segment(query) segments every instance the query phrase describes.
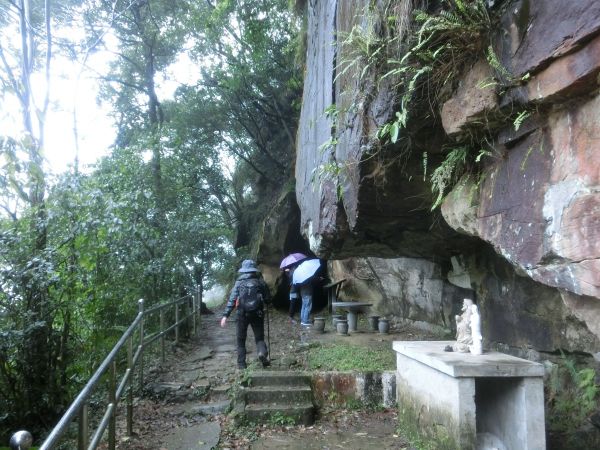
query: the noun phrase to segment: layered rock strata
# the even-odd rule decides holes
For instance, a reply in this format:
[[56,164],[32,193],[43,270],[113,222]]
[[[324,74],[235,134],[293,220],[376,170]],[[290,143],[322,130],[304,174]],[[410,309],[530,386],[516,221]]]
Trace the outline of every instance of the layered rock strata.
[[[444,294],[444,286],[458,285],[471,289],[481,306],[487,338],[516,347],[529,346],[548,351],[566,348],[594,353],[600,351],[600,169],[600,99],[598,94],[600,67],[600,3],[590,0],[575,2],[535,1],[492,2],[503,11],[492,45],[509,78],[504,89],[487,82],[498,76],[483,59],[468,66],[458,87],[440,109],[441,122],[418,123],[419,130],[413,130],[411,154],[398,158],[399,147],[380,150],[374,138],[377,129],[394,116],[398,93],[384,82],[360,80],[355,70],[340,72],[344,58],[332,43],[357,26],[364,26],[366,1],[311,0],[308,6],[308,42],[307,69],[296,160],[296,192],[301,214],[300,227],[317,256],[347,261],[330,266],[332,276],[359,279],[366,263],[373,278],[365,292],[349,290],[345,295],[371,295],[384,313],[445,326],[458,293]],[[490,155],[484,159],[481,177],[466,177],[447,195],[440,212],[430,210],[432,199],[428,180],[424,180],[422,152],[427,152],[430,166],[444,160],[442,144],[452,143],[482,124],[493,130]],[[402,277],[430,280],[435,272],[439,287],[403,289]],[[453,266],[453,258],[462,262],[460,278]]]

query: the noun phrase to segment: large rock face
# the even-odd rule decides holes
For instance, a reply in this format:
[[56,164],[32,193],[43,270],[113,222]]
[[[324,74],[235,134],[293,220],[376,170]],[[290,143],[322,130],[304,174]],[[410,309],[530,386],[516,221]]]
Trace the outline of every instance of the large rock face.
[[[503,157],[491,162],[485,172],[485,178],[479,187],[469,185],[467,180],[449,196],[442,209],[445,218],[451,226],[490,242],[500,253],[523,273],[544,284],[564,289],[576,294],[600,298],[600,146],[600,141],[594,144],[592,136],[600,136],[600,97],[595,97],[579,104],[572,105],[539,119],[537,126],[502,151]],[[476,212],[464,207],[466,195],[477,196]]]
[[335,180],[325,171],[332,162],[333,156],[326,144],[331,140],[332,120],[326,115],[325,110],[335,103],[333,95],[334,64],[335,52],[332,44],[335,39],[335,24],[336,0],[310,0],[308,7],[308,48],[306,65],[309,69],[306,74],[304,84],[303,103],[300,120],[301,125],[298,131],[298,148],[303,150],[297,152],[296,167],[296,187],[298,204],[302,212],[302,226],[310,241],[311,247],[320,253],[335,240],[338,216],[341,212],[338,204]]
[[[489,339],[516,347],[530,346],[547,351],[563,348],[594,353],[600,351],[600,103],[598,92],[600,65],[600,2],[590,0],[574,2],[530,1],[494,2],[505,7],[493,44],[497,54],[516,82],[512,88],[501,92],[483,82],[494,74],[484,61],[474,61],[462,77],[460,86],[440,109],[441,121],[421,124],[411,154],[399,157],[400,148],[377,149],[374,133],[394,115],[398,95],[389,85],[361,80],[351,71],[335,74],[344,58],[331,43],[357,25],[362,27],[367,0],[309,1],[307,69],[296,160],[296,191],[301,213],[300,227],[316,255],[345,261],[331,265],[333,277],[351,277],[356,283],[345,295],[374,298],[381,313],[447,326],[458,297],[466,293],[452,287],[452,283],[470,287],[480,305]],[[428,181],[424,181],[421,153],[426,151],[433,166],[443,159],[442,146],[489,119],[494,121],[493,154],[485,161],[482,178],[464,178],[447,197],[442,207],[443,218],[430,210],[432,198]],[[324,113],[334,103],[337,110],[337,122]],[[461,276],[457,276],[453,262],[461,261]],[[527,120],[513,122],[518,113]],[[411,280],[425,280],[419,288]]]
[[[350,62],[337,55],[333,43],[337,36],[348,34],[355,26],[363,26],[365,8],[371,3],[366,0],[333,1],[309,1],[308,16],[308,49],[303,101],[298,137],[298,148],[296,162],[296,190],[302,215],[301,228],[311,243],[311,249],[321,257],[362,255],[426,257],[435,252],[447,256],[469,245],[469,240],[455,233],[441,220],[438,213],[430,213],[430,187],[422,175],[422,159],[400,157],[402,149],[380,150],[374,136],[378,128],[393,117],[397,94],[383,83],[376,89],[374,83],[358,82],[358,74]],[[435,147],[439,133],[429,132],[423,136],[423,145]],[[335,109],[335,120],[325,110]]]
[[[518,129],[510,123],[499,133],[496,145],[497,157],[491,160],[485,169],[482,184],[465,189],[466,182],[456,188],[442,209],[446,221],[456,229],[481,238],[490,243],[522,273],[546,285],[553,286],[576,294],[600,298],[600,120],[600,98],[597,94],[600,70],[600,36],[593,37],[600,28],[600,3],[591,1],[571,3],[550,15],[541,3],[547,3],[554,8],[558,2],[531,2],[528,18],[530,29],[518,39],[518,23],[510,22],[511,16],[517,15],[525,2],[518,2],[504,20],[511,33],[503,42],[506,65],[512,63],[516,77],[528,72],[531,76],[528,83],[507,94],[511,98],[518,98],[522,109],[536,107],[536,113]],[[458,129],[469,126],[476,106],[461,117],[462,123],[458,125],[458,115],[448,113],[444,123],[448,133],[455,133]],[[455,97],[466,98],[480,91],[478,84],[485,78],[469,77]],[[465,195],[476,196],[474,208],[464,208]],[[502,107],[499,102],[494,105],[486,104],[487,111]],[[564,23],[569,17],[578,17],[573,21]],[[447,104],[457,103],[458,99],[453,98]],[[571,37],[564,40],[564,33]]]
[[330,273],[336,279],[346,279],[343,285],[343,295],[348,299],[358,299],[372,303],[370,313],[382,316],[396,316],[416,322],[431,324],[450,331],[454,326],[454,315],[459,313],[464,297],[473,298],[474,292],[469,288],[461,288],[448,282],[439,264],[424,259],[410,258],[398,258],[388,259],[368,257],[333,261],[330,265]]

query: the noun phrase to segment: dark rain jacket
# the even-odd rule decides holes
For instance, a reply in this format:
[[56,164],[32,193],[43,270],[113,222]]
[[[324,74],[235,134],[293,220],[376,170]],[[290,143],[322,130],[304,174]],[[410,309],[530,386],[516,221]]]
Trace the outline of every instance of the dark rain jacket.
[[259,290],[262,295],[264,304],[270,303],[271,298],[269,289],[266,283],[262,278],[259,272],[250,272],[248,273],[243,273],[239,275],[230,294],[229,298],[227,302],[223,316],[225,317],[229,317],[236,305],[236,300],[239,295],[239,289],[240,281],[253,278],[259,278]]

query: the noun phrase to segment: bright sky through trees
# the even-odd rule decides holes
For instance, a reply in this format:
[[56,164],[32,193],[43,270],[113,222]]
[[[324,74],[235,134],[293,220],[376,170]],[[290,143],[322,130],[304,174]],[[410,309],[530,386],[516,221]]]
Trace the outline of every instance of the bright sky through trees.
[[[74,163],[77,155],[79,160],[79,169],[85,171],[101,157],[108,154],[116,136],[116,131],[108,108],[97,100],[99,84],[96,77],[106,72],[111,57],[109,52],[101,51],[90,55],[87,60],[87,68],[82,68],[80,64],[58,55],[53,59],[51,79],[51,104],[46,126],[45,157],[51,171],[56,174],[63,172]],[[176,62],[168,68],[158,79],[157,88],[161,101],[172,99],[176,88],[182,84],[195,84],[199,77],[199,70],[186,53],[181,53]],[[7,94],[3,100],[3,106],[0,112],[0,135],[15,136],[23,132],[18,101]],[[42,91],[45,81],[41,74],[35,74],[32,80],[34,91]],[[78,147],[75,140],[75,122],[77,127]]]
[[[85,170],[86,166],[93,163],[101,156],[107,154],[115,136],[115,131],[107,109],[97,102],[98,82],[87,72],[78,73],[82,70],[78,65],[66,60],[59,60],[55,62],[56,72],[52,80],[53,108],[48,117],[46,132],[46,142],[45,155],[53,172],[57,173],[66,170],[67,166],[74,163],[78,147],[79,168]],[[98,58],[92,59],[87,63],[98,65],[100,71],[105,64]],[[74,128],[76,119],[78,143],[76,147]]]

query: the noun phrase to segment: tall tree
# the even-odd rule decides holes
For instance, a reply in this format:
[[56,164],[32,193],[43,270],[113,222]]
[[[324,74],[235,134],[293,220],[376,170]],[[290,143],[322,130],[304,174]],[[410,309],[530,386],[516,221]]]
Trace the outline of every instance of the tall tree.
[[296,129],[299,111],[302,85],[302,69],[296,62],[301,23],[289,10],[287,0],[267,0],[260,2],[240,0],[196,2],[187,18],[193,39],[193,56],[202,68],[202,79],[198,86],[186,90],[181,99],[190,115],[203,118],[194,125],[218,137],[216,144],[224,154],[229,154],[237,162],[230,193],[237,230],[236,247],[248,246],[274,197],[273,192],[280,190],[292,175]]
[[1,226],[2,250],[0,264],[4,276],[0,294],[1,308],[6,311],[4,328],[9,330],[6,338],[11,347],[1,346],[0,396],[12,409],[12,415],[25,424],[33,422],[43,423],[54,418],[64,400],[60,373],[64,368],[64,360],[59,337],[66,328],[66,321],[57,318],[57,311],[48,291],[54,281],[48,242],[48,215],[46,201],[47,181],[44,165],[45,124],[50,102],[50,84],[53,55],[53,27],[63,16],[63,10],[74,2],[64,2],[56,7],[51,1],[11,0],[3,3],[0,16],[0,83],[4,100],[16,99],[20,112],[20,120],[14,119],[15,133],[0,138],[0,150],[5,159],[1,175],[2,183],[6,190],[1,201],[5,214]]
[[[109,74],[102,74],[104,98],[110,102],[117,119],[118,133],[117,148],[137,148],[142,152],[149,152],[152,181],[150,188],[152,205],[146,215],[156,237],[146,242],[149,264],[152,268],[152,287],[147,293],[147,300],[153,303],[169,291],[163,256],[166,252],[166,198],[163,173],[164,129],[165,117],[162,104],[157,91],[157,77],[174,61],[183,47],[185,36],[185,31],[178,17],[187,10],[187,2],[180,0],[152,0],[100,1],[99,6],[89,9],[88,20],[92,31],[99,20],[111,19],[112,35],[119,41],[117,48],[109,48],[116,56]],[[113,14],[116,9],[120,14]]]

